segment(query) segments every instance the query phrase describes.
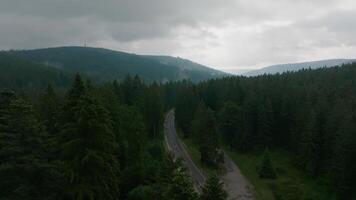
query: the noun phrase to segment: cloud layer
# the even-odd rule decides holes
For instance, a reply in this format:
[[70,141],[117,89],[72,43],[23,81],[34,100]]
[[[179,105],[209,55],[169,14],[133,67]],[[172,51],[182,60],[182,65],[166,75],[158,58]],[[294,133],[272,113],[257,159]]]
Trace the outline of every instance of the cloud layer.
[[144,54],[164,54],[184,57],[219,69],[240,68],[253,68],[271,64],[332,58],[356,58],[356,1],[350,0],[223,0],[128,0],[0,0],[0,49],[23,49],[70,45],[84,45],[95,46]]

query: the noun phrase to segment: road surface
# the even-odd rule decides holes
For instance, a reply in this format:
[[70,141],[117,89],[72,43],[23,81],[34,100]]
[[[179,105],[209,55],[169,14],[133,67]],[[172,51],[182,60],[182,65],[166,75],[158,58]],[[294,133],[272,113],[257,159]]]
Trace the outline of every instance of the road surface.
[[[177,135],[175,127],[175,123],[174,110],[172,110],[167,113],[165,120],[164,127],[165,135],[165,139],[168,149],[173,153],[175,158],[181,158],[183,161],[183,163],[188,170],[188,172],[192,179],[194,184],[195,189],[199,192],[201,191],[201,187],[205,184],[206,177],[203,173],[195,164],[181,142]],[[220,176],[220,180],[224,182],[224,188],[228,194],[228,200],[253,200],[253,188],[249,182],[244,178],[239,169],[233,161],[225,154],[225,161],[223,166],[225,173]]]
[[199,192],[201,191],[201,188],[204,184],[206,179],[202,172],[200,170],[195,164],[184,147],[183,146],[177,135],[175,127],[175,123],[174,110],[172,110],[167,113],[165,120],[165,140],[168,148],[173,154],[175,158],[181,158],[187,170],[193,181],[195,189]]

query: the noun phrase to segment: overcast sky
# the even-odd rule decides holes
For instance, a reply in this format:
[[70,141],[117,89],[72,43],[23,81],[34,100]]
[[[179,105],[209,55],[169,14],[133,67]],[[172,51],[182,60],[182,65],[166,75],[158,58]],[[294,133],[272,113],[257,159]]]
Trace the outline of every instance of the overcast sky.
[[173,0],[0,0],[0,49],[25,49],[73,45],[83,45],[107,48],[141,54],[159,54],[179,56],[219,69],[248,69],[257,68],[272,64],[335,58],[356,58],[356,0]]

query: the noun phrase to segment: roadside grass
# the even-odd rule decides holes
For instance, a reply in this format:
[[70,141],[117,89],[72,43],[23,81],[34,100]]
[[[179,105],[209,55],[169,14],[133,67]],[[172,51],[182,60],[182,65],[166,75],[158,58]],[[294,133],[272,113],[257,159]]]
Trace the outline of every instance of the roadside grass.
[[230,150],[226,147],[224,147],[225,152],[230,156],[240,169],[242,173],[251,183],[255,189],[255,200],[302,200],[306,199],[315,200],[330,200],[335,199],[332,194],[328,191],[323,180],[316,180],[307,176],[293,165],[292,156],[287,153],[280,151],[270,151],[270,157],[274,168],[277,174],[277,179],[272,180],[260,179],[258,175],[257,169],[262,158],[262,154],[250,153],[241,153]]
[[178,135],[185,148],[188,152],[192,159],[199,169],[201,169],[205,175],[209,176],[222,173],[221,170],[220,170],[210,167],[207,166],[200,161],[200,156],[199,147],[195,144],[193,143],[191,139],[182,137],[182,135],[181,131],[178,131]]

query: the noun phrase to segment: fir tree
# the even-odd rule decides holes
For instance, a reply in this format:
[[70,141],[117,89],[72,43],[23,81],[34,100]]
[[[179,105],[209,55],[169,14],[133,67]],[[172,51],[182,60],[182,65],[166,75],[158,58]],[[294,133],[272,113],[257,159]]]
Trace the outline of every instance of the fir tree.
[[79,97],[75,106],[69,109],[70,110],[74,120],[65,124],[59,137],[60,157],[67,167],[66,172],[69,184],[66,187],[66,193],[70,198],[79,199],[116,199],[118,196],[119,165],[115,155],[117,149],[117,145],[114,134],[112,131],[112,123],[107,111],[94,99],[88,95],[84,95]]
[[223,188],[223,184],[216,175],[214,175],[210,177],[209,178],[202,189],[202,194],[201,192],[200,200],[226,200],[227,198],[227,194],[225,190]]
[[52,135],[53,135],[58,132],[58,128],[59,110],[60,109],[59,105],[59,101],[57,96],[52,86],[53,85],[48,85],[48,86],[44,94],[41,98],[39,108],[40,106],[40,119],[43,120],[48,132]]
[[267,179],[274,179],[276,178],[276,174],[272,165],[270,158],[269,150],[267,148],[264,153],[262,161],[260,166],[259,169],[258,173],[260,178]]
[[166,196],[167,199],[176,200],[197,200],[197,195],[195,191],[194,190],[193,185],[189,178],[186,174],[186,171],[182,168],[178,168],[178,169],[174,171],[171,184],[170,184],[167,195]]
[[0,161],[0,183],[1,199],[42,199],[44,190],[41,186],[40,180],[42,179],[44,174],[42,172],[46,165],[45,155],[43,153],[44,132],[39,122],[36,120],[35,113],[32,106],[22,98],[12,97],[10,101],[2,104],[0,120]]

